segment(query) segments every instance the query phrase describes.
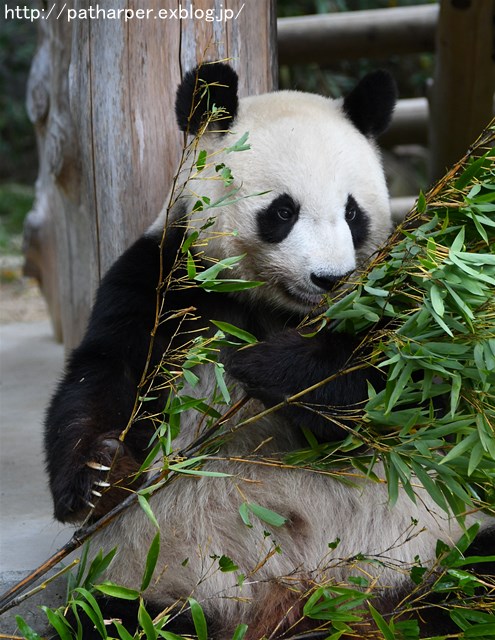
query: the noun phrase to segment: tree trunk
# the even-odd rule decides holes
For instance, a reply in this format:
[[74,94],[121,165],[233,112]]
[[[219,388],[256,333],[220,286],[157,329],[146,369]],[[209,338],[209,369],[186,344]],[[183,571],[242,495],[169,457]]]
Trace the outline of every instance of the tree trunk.
[[[38,274],[49,305],[57,335],[62,335],[67,349],[76,346],[81,339],[99,280],[118,255],[139,236],[160,210],[177,166],[182,140],[176,125],[173,106],[176,88],[183,73],[201,61],[228,58],[239,73],[241,96],[270,91],[276,83],[275,15],[273,2],[264,0],[201,0],[182,2],[182,20],[175,16],[166,19],[159,11],[167,7],[175,11],[177,3],[150,0],[144,9],[138,0],[112,2],[112,11],[126,10],[117,20],[101,15],[90,20],[90,0],[80,0],[66,5],[79,13],[70,23],[66,19],[40,20],[40,46],[33,64],[29,86],[30,115],[35,123],[39,142],[40,164],[36,202],[26,224],[27,272]],[[139,10],[148,15],[139,19]]]

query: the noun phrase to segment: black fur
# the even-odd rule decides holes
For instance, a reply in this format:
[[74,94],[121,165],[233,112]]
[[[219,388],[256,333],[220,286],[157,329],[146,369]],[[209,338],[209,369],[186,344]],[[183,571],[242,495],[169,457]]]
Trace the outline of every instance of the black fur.
[[[229,354],[226,360],[227,371],[242,383],[248,394],[259,399],[268,407],[284,402],[288,398],[364,360],[359,350],[359,340],[344,334],[335,335],[326,330],[310,338],[304,337],[295,330],[288,330],[271,337],[269,341],[244,348]],[[326,442],[341,439],[345,434],[341,425],[349,426],[363,414],[364,400],[368,398],[367,381],[371,382],[376,389],[384,388],[384,378],[374,369],[366,368],[343,375],[305,394],[297,402],[286,405],[280,412],[296,427],[303,426],[308,427],[320,441]]]
[[238,77],[235,71],[227,64],[216,62],[214,63],[205,63],[187,72],[177,90],[175,106],[176,117],[180,129],[194,135],[198,133],[204,121],[205,114],[209,112],[214,105],[225,110],[224,116],[217,121],[211,123],[210,129],[221,131],[229,129],[237,114],[238,106],[237,90],[238,86]]
[[366,136],[377,137],[386,130],[390,123],[397,98],[397,87],[395,81],[389,73],[383,70],[379,70],[366,74],[345,99],[343,105],[344,111],[356,127]]
[[273,200],[269,206],[257,214],[258,235],[262,241],[269,243],[278,243],[284,240],[289,234],[297,221],[300,207],[294,201],[290,195],[284,193]]

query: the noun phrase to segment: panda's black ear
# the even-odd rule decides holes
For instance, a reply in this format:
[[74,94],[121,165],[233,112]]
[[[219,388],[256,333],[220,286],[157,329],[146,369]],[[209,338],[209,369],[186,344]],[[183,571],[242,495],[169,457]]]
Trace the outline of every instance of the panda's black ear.
[[205,63],[187,72],[177,90],[175,105],[176,116],[179,128],[183,131],[187,131],[193,135],[197,135],[206,115],[212,108],[214,104],[216,108],[223,108],[224,112],[220,120],[210,122],[209,129],[218,130],[225,130],[230,127],[237,113],[238,107],[238,77],[235,71],[228,64],[217,62],[212,63]]
[[387,129],[390,123],[397,99],[398,94],[396,82],[388,72],[383,70],[378,70],[365,75],[357,85],[344,100],[343,110],[356,127],[360,131],[366,136],[377,137]]

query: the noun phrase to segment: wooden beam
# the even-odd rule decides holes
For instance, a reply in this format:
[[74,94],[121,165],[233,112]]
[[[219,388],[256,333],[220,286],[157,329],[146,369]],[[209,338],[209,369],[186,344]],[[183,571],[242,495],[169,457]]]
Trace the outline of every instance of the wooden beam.
[[460,158],[492,118],[495,84],[494,37],[495,2],[491,0],[442,0],[437,40],[437,51],[435,76],[431,98],[430,144],[432,153],[430,178],[434,180],[442,176],[446,170]]
[[426,98],[400,99],[395,110],[390,128],[379,139],[380,146],[388,147],[392,147],[398,144],[418,144],[426,146],[428,141],[428,103]]
[[[355,59],[361,57],[380,57],[396,54],[414,53],[434,50],[436,25],[438,20],[439,6],[434,4],[414,6],[338,13],[278,19],[278,30],[279,64],[298,64],[312,62],[331,63],[341,59]],[[484,2],[491,0],[480,0]]]

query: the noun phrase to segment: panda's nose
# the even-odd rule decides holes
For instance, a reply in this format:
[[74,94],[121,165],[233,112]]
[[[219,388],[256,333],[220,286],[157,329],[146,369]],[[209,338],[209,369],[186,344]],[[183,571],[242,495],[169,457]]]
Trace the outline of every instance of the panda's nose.
[[312,282],[317,286],[325,291],[329,291],[343,278],[345,274],[338,276],[328,274],[324,274],[316,275],[315,273],[311,273],[310,277]]

